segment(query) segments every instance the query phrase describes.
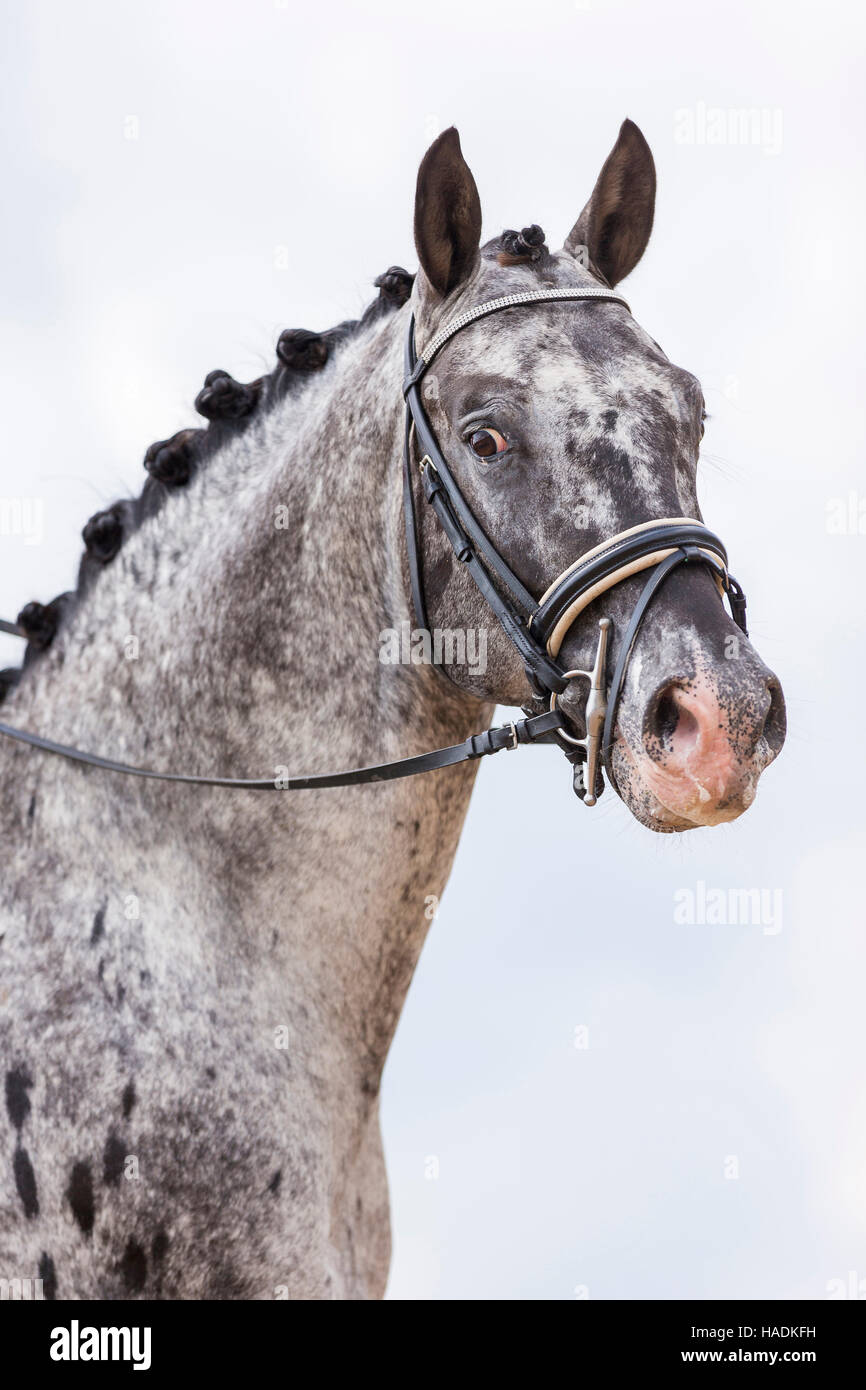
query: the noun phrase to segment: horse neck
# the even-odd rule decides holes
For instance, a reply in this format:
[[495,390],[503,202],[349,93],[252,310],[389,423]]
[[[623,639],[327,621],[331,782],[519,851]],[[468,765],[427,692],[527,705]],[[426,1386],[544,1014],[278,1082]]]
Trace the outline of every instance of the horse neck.
[[[407,311],[366,330],[299,394],[290,395],[214,456],[197,478],[129,539],[4,710],[7,721],[102,754],[164,770],[258,777],[339,769],[404,756],[467,736],[489,713],[479,702],[450,689],[430,667],[381,665],[380,632],[409,620],[400,493],[402,341]],[[20,897],[34,843],[50,843],[55,871],[81,883],[85,912],[133,892],[202,932],[229,916],[245,950],[262,951],[278,935],[292,967],[317,995],[340,990],[352,1017],[373,1010],[371,1054],[381,1061],[428,924],[424,901],[444,887],[475,773],[464,770],[350,792],[246,793],[144,782],[82,768],[6,743],[3,747],[5,844],[19,847],[16,880]]]

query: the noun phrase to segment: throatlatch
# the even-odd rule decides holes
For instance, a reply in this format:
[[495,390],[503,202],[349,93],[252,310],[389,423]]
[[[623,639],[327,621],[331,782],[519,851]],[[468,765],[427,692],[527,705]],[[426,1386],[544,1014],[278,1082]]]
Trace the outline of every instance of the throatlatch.
[[[727,570],[727,555],[721,540],[695,519],[680,517],[646,521],[607,540],[580,557],[553,582],[537,602],[486,535],[462,495],[435,438],[420,397],[420,383],[437,353],[463,328],[500,310],[547,301],[606,300],[629,306],[617,292],[602,287],[532,290],[488,301],[459,315],[437,332],[419,356],[415,349],[414,318],[410,319],[404,356],[406,409],[403,458],[403,503],[412,602],[419,627],[429,630],[412,479],[413,434],[422,453],[418,463],[426,502],[431,506],[454,551],[520,655],[534,696],[549,700],[547,712],[525,711],[527,718],[471,736],[459,745],[371,767],[307,776],[250,779],[158,772],[107,758],[1,723],[0,734],[32,747],[96,769],[154,780],[248,790],[314,790],[389,781],[470,761],[527,743],[558,741],[574,768],[574,790],[587,806],[594,806],[605,785],[601,766],[618,792],[611,759],[616,716],[630,656],[642,621],[655,594],[674,569],[687,562],[709,566],[730,603],[733,619],[746,634],[746,595]],[[601,617],[593,670],[563,670],[557,659],[565,634],[587,606],[618,583],[647,569],[651,570],[621,642],[612,681],[607,689],[607,654],[614,627],[610,617]],[[576,679],[588,680],[584,737],[572,734],[556,700]],[[0,620],[0,630],[24,636],[19,626]]]

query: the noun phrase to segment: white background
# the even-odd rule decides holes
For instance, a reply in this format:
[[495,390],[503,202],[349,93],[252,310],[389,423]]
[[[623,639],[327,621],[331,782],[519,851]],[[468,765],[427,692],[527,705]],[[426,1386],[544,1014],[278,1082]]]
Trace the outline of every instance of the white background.
[[[385,1075],[384,1125],[394,1218],[393,1298],[826,1297],[830,1280],[866,1279],[866,1094],[864,1090],[863,535],[828,533],[833,504],[863,484],[863,13],[840,3],[591,3],[284,4],[270,0],[62,0],[3,4],[3,172],[0,496],[45,498],[44,544],[0,536],[2,615],[73,583],[83,521],[102,504],[139,489],[145,445],[193,421],[192,400],[207,370],[221,365],[245,380],[270,366],[282,326],[328,327],[369,302],[372,278],[394,261],[415,269],[410,217],[417,164],[431,138],[453,121],[481,189],[486,235],[538,220],[556,246],[571,227],[626,114],[640,124],[656,155],[659,193],[653,242],[626,289],[636,315],[672,358],[701,376],[711,416],[701,469],[703,513],[725,539],[749,598],[752,639],[785,685],[790,725],[787,746],[749,813],[730,828],[654,838],[609,794],[594,813],[575,801],[562,760],[551,750],[495,760],[482,770],[452,880],[425,949]],[[782,889],[783,927],[675,925],[674,893],[697,885]],[[783,139],[720,145],[677,139],[703,108],[762,108]],[[19,646],[3,638],[0,665],[17,659]],[[589,1028],[589,1048],[573,1046],[578,1027]]]

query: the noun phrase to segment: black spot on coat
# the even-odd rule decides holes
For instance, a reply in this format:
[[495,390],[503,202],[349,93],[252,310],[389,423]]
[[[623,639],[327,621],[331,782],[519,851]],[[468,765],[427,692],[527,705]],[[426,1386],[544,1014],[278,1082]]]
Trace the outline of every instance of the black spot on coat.
[[57,1283],[56,1272],[53,1260],[47,1253],[43,1253],[40,1259],[38,1270],[38,1277],[42,1280],[43,1290],[43,1295],[46,1301],[55,1301],[57,1292]]
[[86,1162],[78,1162],[73,1167],[66,1195],[71,1207],[76,1221],[85,1236],[89,1237],[93,1229],[95,1218],[95,1207],[92,1175],[90,1167]]
[[39,1211],[39,1206],[35,1174],[27,1151],[19,1146],[14,1153],[13,1166],[16,1188],[24,1209],[25,1216],[29,1219],[37,1215]]
[[136,1103],[137,1098],[134,1084],[131,1080],[124,1089],[122,1097],[122,1111],[124,1120],[129,1118]]
[[113,1186],[118,1184],[123,1173],[124,1162],[126,1157],[126,1147],[115,1134],[111,1133],[106,1142],[103,1157],[103,1178],[106,1185]]
[[126,1290],[132,1293],[140,1292],[144,1287],[147,1276],[147,1262],[145,1254],[142,1248],[134,1239],[130,1238],[125,1249],[120,1265],[120,1270]]
[[31,1109],[31,1103],[26,1091],[34,1085],[32,1079],[24,1067],[17,1067],[6,1073],[5,1084],[6,1104],[8,1113],[13,1126],[19,1133]]
[[90,939],[92,945],[97,942],[104,936],[105,932],[104,926],[107,907],[105,903],[97,910],[94,919]]

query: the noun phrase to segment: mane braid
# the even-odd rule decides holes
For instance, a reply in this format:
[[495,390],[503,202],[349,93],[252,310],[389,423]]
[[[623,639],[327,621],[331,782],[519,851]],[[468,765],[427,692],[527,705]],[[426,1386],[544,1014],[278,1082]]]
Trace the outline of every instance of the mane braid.
[[115,559],[123,543],[143,522],[156,514],[176,491],[184,487],[221,447],[242,432],[258,410],[268,410],[324,367],[341,344],[382,317],[402,307],[410,297],[414,276],[400,266],[392,266],[373,281],[379,293],[358,320],[346,321],[323,333],[291,328],[280,334],[276,350],[278,362],[272,372],[250,383],[240,383],[222,369],[209,372],[195,401],[195,410],[209,422],[205,428],[187,428],[148,447],[143,463],[148,475],[139,498],[121,499],[90,517],[82,531],[85,551],[79,566],[75,589],[58,596],[49,603],[30,602],[21,610],[16,621],[27,639],[22,668],[0,669],[0,702],[18,685],[25,670],[50,646],[64,619],[83,598],[99,573]]
[[496,252],[496,258],[500,265],[507,266],[530,263],[536,263],[549,256],[549,251],[545,243],[545,235],[543,230],[538,224],[531,224],[520,231],[506,229],[497,240],[489,244],[489,249]]

